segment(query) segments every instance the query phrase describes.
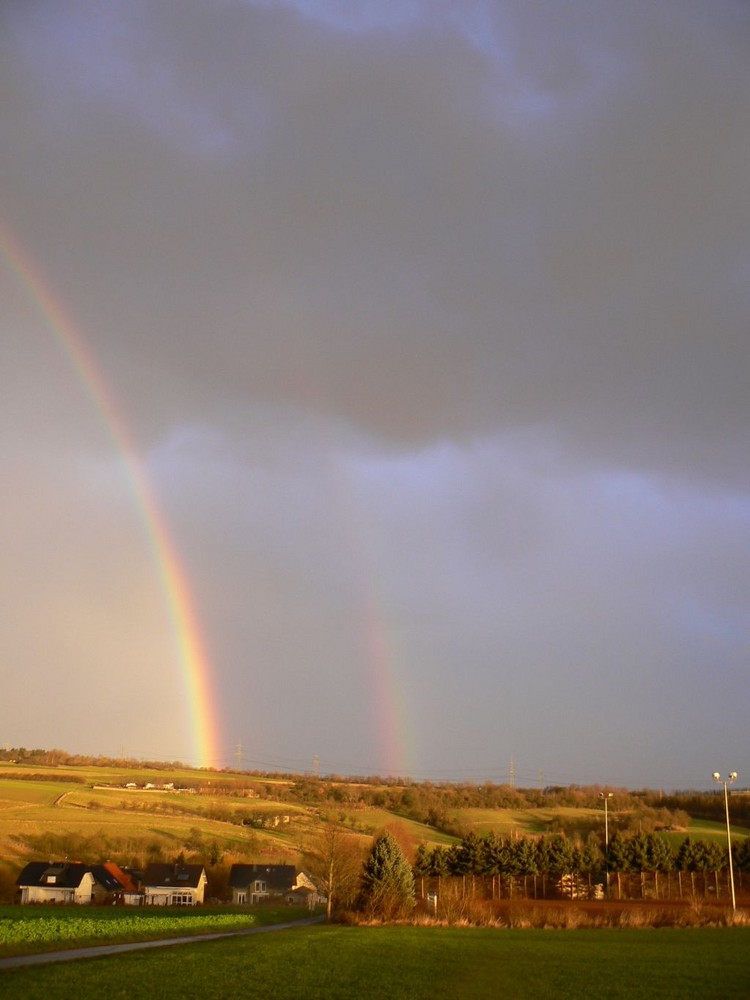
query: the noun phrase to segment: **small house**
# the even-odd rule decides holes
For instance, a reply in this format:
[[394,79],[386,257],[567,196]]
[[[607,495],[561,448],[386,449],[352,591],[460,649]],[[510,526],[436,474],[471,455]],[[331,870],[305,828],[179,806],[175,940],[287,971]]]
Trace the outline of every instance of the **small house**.
[[108,901],[124,888],[116,876],[101,865],[89,865],[78,862],[31,862],[26,865],[16,880],[22,904],[39,903],[88,904]]
[[293,865],[279,864],[274,865],[256,864],[234,864],[230,870],[229,887],[232,891],[232,903],[236,905],[251,905],[270,900],[282,901],[290,905],[316,905],[318,899],[314,884],[305,873],[297,871]]
[[203,903],[207,881],[206,869],[200,864],[185,864],[151,863],[145,870],[142,881],[145,905],[178,906],[195,906]]

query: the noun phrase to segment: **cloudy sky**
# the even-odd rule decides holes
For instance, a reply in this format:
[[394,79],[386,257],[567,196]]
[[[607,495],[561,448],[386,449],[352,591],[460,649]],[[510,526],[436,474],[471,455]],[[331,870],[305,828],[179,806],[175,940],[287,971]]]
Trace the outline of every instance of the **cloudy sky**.
[[139,462],[179,556],[208,659],[220,765],[233,763],[238,742],[246,766],[339,772],[495,781],[556,782],[703,787],[714,769],[750,772],[747,714],[750,697],[750,8],[738,0],[119,0],[4,0],[0,14],[2,295],[0,430],[0,743],[198,761],[175,628],[131,464]]

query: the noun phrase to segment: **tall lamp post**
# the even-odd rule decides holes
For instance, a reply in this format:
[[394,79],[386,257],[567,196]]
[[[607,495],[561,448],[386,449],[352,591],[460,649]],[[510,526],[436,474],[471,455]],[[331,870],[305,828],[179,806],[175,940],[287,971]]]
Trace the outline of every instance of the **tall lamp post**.
[[722,778],[719,772],[714,772],[713,777],[716,782],[723,785],[727,836],[729,875],[732,908],[733,912],[736,910],[736,905],[731,844],[731,838],[729,814],[728,799],[728,785],[732,783],[737,779],[738,775],[736,771],[732,771],[726,778]]
[[603,800],[604,804],[605,832],[605,866],[606,884],[607,896],[609,896],[609,878],[608,855],[609,838],[608,827],[608,802],[613,796],[612,792],[605,793],[600,791],[599,796]]

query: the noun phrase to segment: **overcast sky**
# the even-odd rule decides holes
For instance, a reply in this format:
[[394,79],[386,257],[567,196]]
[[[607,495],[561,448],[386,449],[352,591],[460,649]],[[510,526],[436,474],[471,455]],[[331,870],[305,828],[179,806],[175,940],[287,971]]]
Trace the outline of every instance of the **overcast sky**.
[[[0,11],[0,218],[8,235],[0,276],[0,600],[0,744],[191,760],[193,738],[169,611],[141,510],[116,440],[38,296],[42,288],[62,307],[125,419],[186,572],[210,663],[225,765],[241,742],[244,766],[339,772],[482,780],[545,781],[677,788],[706,786],[714,769],[750,774],[750,327],[750,7],[739,0],[113,0],[5,0]],[[10,245],[23,248],[43,286],[20,279]]]

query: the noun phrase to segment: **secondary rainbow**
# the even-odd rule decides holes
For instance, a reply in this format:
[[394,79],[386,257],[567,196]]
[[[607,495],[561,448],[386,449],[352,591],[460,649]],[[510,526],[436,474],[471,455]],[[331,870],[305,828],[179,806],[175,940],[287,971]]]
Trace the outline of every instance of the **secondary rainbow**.
[[160,509],[129,429],[105,378],[67,310],[38,266],[6,226],[0,222],[0,250],[10,270],[32,301],[80,379],[102,420],[121,458],[156,561],[172,623],[177,652],[184,675],[193,742],[192,753],[201,767],[221,764],[216,705],[211,683],[211,671],[186,576],[163,514]]
[[369,521],[357,500],[357,492],[350,474],[344,466],[339,466],[332,472],[340,524],[351,561],[357,612],[360,616],[363,651],[372,693],[373,722],[377,740],[378,760],[376,766],[367,769],[391,775],[407,776],[410,771],[413,755],[409,734],[413,728],[406,725],[407,712],[405,687],[398,673],[402,656],[395,616],[388,613],[387,591],[383,580],[375,534]]

